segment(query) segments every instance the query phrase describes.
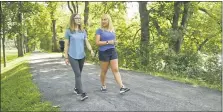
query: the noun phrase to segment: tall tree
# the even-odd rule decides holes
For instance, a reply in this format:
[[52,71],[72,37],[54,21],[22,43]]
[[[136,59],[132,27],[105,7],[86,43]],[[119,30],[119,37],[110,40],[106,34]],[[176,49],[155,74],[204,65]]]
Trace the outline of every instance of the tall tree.
[[6,22],[5,19],[6,18],[5,15],[6,17],[5,13],[2,13],[2,19],[3,31],[2,29],[3,36],[2,41],[2,45],[3,49],[2,47],[3,51],[3,57],[4,67],[6,67],[6,58],[5,45],[5,34],[6,36],[5,31]]
[[[2,19],[2,1],[0,1],[0,58],[1,56],[1,48],[2,50],[1,46],[2,34],[2,22],[3,24]],[[1,58],[0,60],[0,74],[1,72]]]
[[88,23],[89,11],[89,2],[87,1],[85,1],[85,5],[84,14],[84,24],[86,32],[87,32]]
[[[183,2],[178,1],[174,2],[174,10],[173,21],[172,26],[173,32],[173,36],[176,36],[172,38],[172,42],[170,43],[172,47],[171,48],[177,53],[181,52],[180,51],[181,46],[183,41],[185,30],[186,32],[186,28],[188,20],[189,12],[189,8],[190,2]],[[179,26],[178,24],[180,20],[180,15],[182,14],[182,16],[181,24]],[[182,13],[181,12],[181,6],[183,3],[183,13]]]
[[142,55],[141,54],[142,58],[141,61],[143,65],[147,64],[148,52],[147,47],[149,43],[150,38],[149,29],[149,19],[147,7],[147,2],[143,2],[145,1],[141,2],[138,2],[139,4],[140,21],[141,23],[140,22],[141,30],[141,44],[140,42],[141,47],[141,51]]
[[[78,2],[76,0],[76,4],[72,1],[68,1],[67,3],[68,7],[72,14],[80,12],[79,11]],[[72,4],[72,8],[71,6]]]
[[23,49],[23,32],[22,27],[23,29],[22,20],[23,20],[22,13],[22,3],[20,0],[18,3],[19,10],[18,8],[18,17],[19,31],[19,36],[18,34],[17,39],[18,53],[18,57],[23,57],[24,56]]
[[57,38],[56,25],[56,12],[58,4],[57,2],[48,2],[48,7],[50,11],[51,18],[52,24],[52,31],[53,35],[52,36],[52,44],[53,42],[52,47],[52,51],[55,52],[59,51],[57,42]]

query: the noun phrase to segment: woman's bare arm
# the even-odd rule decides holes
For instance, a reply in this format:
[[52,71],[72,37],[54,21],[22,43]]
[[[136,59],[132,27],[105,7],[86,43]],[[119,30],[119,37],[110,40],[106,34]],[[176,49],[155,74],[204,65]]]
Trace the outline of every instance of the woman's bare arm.
[[92,48],[87,38],[85,38],[85,42],[88,49],[88,50],[92,51]]
[[65,47],[64,50],[65,58],[67,59],[68,58],[68,54],[69,44],[69,39],[65,39],[65,45],[64,43]]
[[100,35],[96,35],[96,45],[101,46],[107,45],[107,41],[108,43],[109,44],[114,44],[114,40],[104,41],[100,41]]

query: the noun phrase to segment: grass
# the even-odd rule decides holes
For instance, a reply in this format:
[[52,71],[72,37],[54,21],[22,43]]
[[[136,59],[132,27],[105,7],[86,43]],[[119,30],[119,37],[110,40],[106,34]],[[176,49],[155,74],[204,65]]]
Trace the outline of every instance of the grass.
[[[221,83],[216,85],[217,84],[212,84],[205,82],[206,81],[190,78],[184,77],[181,75],[175,75],[167,73],[155,72],[147,72],[140,70],[135,70],[127,68],[122,68],[120,69],[126,70],[130,70],[138,72],[144,73],[155,76],[160,77],[165,79],[179,82],[192,85],[195,87],[199,86],[201,87],[205,87],[216,90],[221,91],[222,91],[222,87]],[[89,62],[91,62],[90,60]]]
[[38,88],[32,81],[32,76],[30,73],[30,69],[29,65],[27,61],[20,61],[22,62],[18,62],[12,69],[2,73],[1,78],[1,111],[59,111],[59,109],[57,108],[52,107],[52,104],[49,102],[42,102],[41,99],[41,95]]
[[[11,53],[7,55],[6,56],[6,61],[7,63],[12,61],[17,58],[18,58],[18,54],[16,53]],[[3,57],[1,57],[1,64],[3,64]]]
[[190,84],[196,87],[198,86],[205,87],[216,90],[221,91],[222,91],[222,85],[220,84],[216,84],[218,85],[214,84],[211,84],[202,80],[190,78],[184,77],[181,75],[179,75],[175,76],[177,75],[173,75],[166,73],[157,73],[153,72],[152,74],[156,74],[154,75],[157,76],[170,80],[181,82],[186,84]]

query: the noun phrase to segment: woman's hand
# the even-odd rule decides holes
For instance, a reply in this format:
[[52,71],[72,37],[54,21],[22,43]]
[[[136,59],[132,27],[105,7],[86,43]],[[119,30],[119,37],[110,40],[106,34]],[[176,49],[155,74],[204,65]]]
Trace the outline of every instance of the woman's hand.
[[69,65],[69,61],[67,57],[65,60],[66,65]]
[[108,44],[117,45],[118,41],[114,40],[110,40],[109,42],[108,40]]
[[95,53],[94,54],[93,50],[91,50],[91,56],[94,57]]

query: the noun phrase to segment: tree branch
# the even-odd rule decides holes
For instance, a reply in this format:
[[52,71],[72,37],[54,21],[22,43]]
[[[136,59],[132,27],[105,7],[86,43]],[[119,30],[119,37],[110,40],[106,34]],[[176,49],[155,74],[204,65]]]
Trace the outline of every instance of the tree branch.
[[175,30],[177,30],[178,26],[178,22],[180,13],[180,3],[182,2],[178,1],[175,1],[174,4],[174,14],[173,19],[172,28]]
[[181,26],[184,28],[186,28],[186,26],[188,19],[189,5],[190,2],[184,2],[184,6],[183,15],[181,23]]
[[136,32],[133,38],[133,43],[134,45],[135,41],[136,36],[141,29],[140,27]]
[[221,25],[221,24],[220,20],[216,19],[218,18],[212,14],[204,8],[200,7],[199,6],[199,10],[204,12],[209,16],[217,21],[217,24]]
[[219,32],[213,35],[211,35],[207,38],[199,45],[198,50],[199,52],[207,42],[212,38],[216,36],[220,33],[222,32],[220,30]]
[[76,6],[77,12],[76,13],[80,12],[78,10],[78,2],[76,0]]
[[70,10],[72,14],[74,13],[70,6],[70,2],[68,1],[67,0],[69,10]]
[[74,13],[77,13],[76,8],[74,2],[71,2],[72,6],[74,10]]
[[160,35],[164,36],[164,34],[161,29],[159,25],[157,20],[154,18],[150,16],[150,17],[152,20],[154,25],[157,30],[159,37]]

